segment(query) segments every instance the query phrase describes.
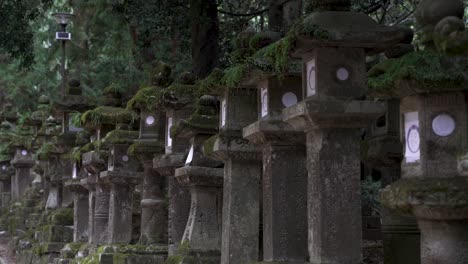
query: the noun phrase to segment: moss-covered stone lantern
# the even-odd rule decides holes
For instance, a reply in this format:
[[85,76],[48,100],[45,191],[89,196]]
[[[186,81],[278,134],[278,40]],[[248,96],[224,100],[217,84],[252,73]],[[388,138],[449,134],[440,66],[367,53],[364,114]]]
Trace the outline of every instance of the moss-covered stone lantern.
[[125,124],[119,124],[116,129],[108,133],[102,142],[104,147],[108,147],[109,151],[107,169],[99,174],[99,180],[110,186],[109,209],[108,207],[109,218],[107,226],[107,238],[105,242],[110,244],[117,243],[130,243],[132,236],[133,195],[135,185],[139,184],[141,177],[138,172],[139,170],[139,164],[136,157],[128,155],[128,149],[138,138],[139,131],[133,131],[129,125]]
[[314,11],[302,20],[287,36],[292,48],[292,56],[303,60],[303,88],[304,100],[295,105],[283,110],[283,120],[306,133],[308,176],[308,230],[310,263],[358,263],[362,261],[362,243],[349,243],[349,241],[362,241],[360,194],[360,157],[359,152],[360,129],[366,127],[386,111],[381,103],[362,99],[366,93],[366,55],[383,51],[403,41],[407,36],[407,31],[397,27],[386,27],[378,24],[365,14],[350,11],[351,0],[325,0],[317,1],[307,1]]
[[[191,147],[184,166],[175,170],[175,177],[181,186],[189,187],[191,195],[191,207],[185,230],[182,239],[180,247],[187,246],[189,250],[182,263],[190,263],[193,261],[203,263],[220,263],[221,235],[221,201],[222,197],[223,175],[222,163],[211,159],[206,156],[204,144],[206,140],[217,132],[218,123],[217,100],[212,96],[202,96],[199,101],[195,111],[187,120],[181,120],[179,124],[172,129],[172,136],[175,137],[191,138]],[[178,256],[171,256],[175,258]]]
[[161,107],[165,88],[157,86],[151,86],[140,89],[134,97],[127,103],[127,108],[134,110],[140,113],[140,118],[139,135],[138,139],[129,149],[129,153],[138,159],[142,163],[144,170],[142,180],[141,219],[140,243],[146,245],[158,245],[164,253],[162,255],[167,255],[167,204],[164,200],[165,182],[163,176],[153,169],[153,158],[164,154],[165,116],[162,107]]
[[[425,45],[425,51],[411,53],[395,60],[389,61],[374,68],[374,74],[369,81],[378,91],[386,90],[388,95],[401,99],[400,104],[400,115],[402,119],[400,123],[401,140],[404,146],[404,157],[401,165],[402,171],[402,179],[384,189],[382,199],[385,205],[405,215],[414,215],[418,221],[418,225],[421,232],[421,263],[462,263],[468,261],[468,255],[465,249],[468,242],[467,220],[468,216],[468,182],[466,166],[468,105],[466,99],[467,84],[466,75],[468,65],[466,56],[449,55],[435,51],[434,38],[435,28],[446,22],[446,17],[462,18],[464,8],[462,1],[455,0],[445,1],[434,1],[422,0],[416,12],[417,21],[424,30],[421,36]],[[402,72],[409,73],[402,76]]]
[[9,205],[11,198],[11,180],[14,175],[15,171],[13,167],[11,165],[11,161],[9,158],[4,160],[0,161],[0,179],[2,187],[1,186],[1,191],[0,195],[1,202],[0,204],[1,208],[5,208]]
[[243,136],[252,143],[261,146],[263,153],[262,188],[263,218],[263,262],[287,261],[304,263],[308,258],[307,243],[307,175],[305,159],[305,137],[303,131],[296,130],[289,124],[282,121],[282,110],[298,103],[302,98],[302,82],[299,74],[290,73],[285,76],[266,75],[262,78],[255,77],[258,81],[254,82],[258,89],[259,97],[258,121],[247,126],[243,130]]

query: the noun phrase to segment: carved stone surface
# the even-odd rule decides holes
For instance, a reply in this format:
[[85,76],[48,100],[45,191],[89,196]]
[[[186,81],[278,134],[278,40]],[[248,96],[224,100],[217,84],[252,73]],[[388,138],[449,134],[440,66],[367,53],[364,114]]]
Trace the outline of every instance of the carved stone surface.
[[168,226],[167,221],[167,203],[164,198],[164,187],[165,183],[164,178],[156,171],[152,167],[152,163],[148,161],[144,163],[145,170],[143,178],[143,194],[141,202],[142,213],[141,216],[141,233],[140,242],[144,244],[167,244],[167,230]]
[[16,171],[15,175],[12,178],[12,199],[16,200],[20,199],[23,195],[25,191],[32,181],[31,170],[35,163],[35,162],[32,158],[30,151],[18,149],[17,148],[14,158],[11,163]]
[[154,169],[159,172],[161,176],[165,176],[168,182],[168,194],[169,199],[168,214],[168,244],[169,242],[168,252],[169,256],[174,255],[182,239],[186,227],[190,209],[190,204],[191,196],[188,188],[181,186],[175,177],[175,169],[183,166],[185,161],[184,157],[187,155],[181,154],[169,154],[155,157],[153,164]]
[[210,263],[216,259],[218,263],[220,258],[221,238],[221,226],[222,226],[220,205],[222,204],[222,199],[223,169],[189,166],[181,168],[175,170],[175,176],[182,186],[190,186],[191,200],[191,205],[188,219],[181,243],[188,243],[190,246],[191,254],[195,255],[197,260],[201,263]]
[[98,244],[102,244],[107,242],[108,236],[109,214],[110,190],[110,185],[100,182],[96,183],[96,189],[94,203],[95,203],[94,216],[94,227],[93,242]]
[[89,236],[88,238],[89,224],[89,196],[87,192],[86,193],[75,193],[73,198],[74,200],[74,219],[73,242],[88,242]]

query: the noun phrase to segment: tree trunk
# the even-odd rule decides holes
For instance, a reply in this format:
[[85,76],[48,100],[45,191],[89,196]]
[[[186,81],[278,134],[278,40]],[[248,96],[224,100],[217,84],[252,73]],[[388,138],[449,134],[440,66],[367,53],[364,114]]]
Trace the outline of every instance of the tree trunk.
[[192,61],[194,74],[201,78],[206,77],[219,63],[219,24],[216,0],[190,0],[191,14],[191,20],[192,26],[191,30],[192,48]]
[[302,1],[303,0],[294,0],[287,2],[283,7],[283,29],[287,32],[297,20],[301,17],[303,8]]
[[269,4],[268,15],[269,16],[268,23],[268,29],[271,31],[279,32],[282,30],[283,24],[283,3],[282,5],[283,0],[269,0]]

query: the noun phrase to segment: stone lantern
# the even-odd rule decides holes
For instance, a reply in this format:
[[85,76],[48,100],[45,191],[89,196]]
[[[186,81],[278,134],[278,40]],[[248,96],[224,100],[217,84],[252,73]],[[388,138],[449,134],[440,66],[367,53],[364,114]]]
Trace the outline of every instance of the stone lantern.
[[1,205],[0,203],[1,208],[5,208],[9,205],[11,198],[11,181],[12,177],[14,174],[14,170],[12,166],[11,167],[10,159],[0,161],[0,170],[1,192]]
[[[90,138],[95,149],[82,154],[82,163],[88,173],[87,179],[81,179],[81,184],[87,188],[89,192],[89,243],[98,244],[102,244],[107,242],[108,238],[109,212],[111,189],[109,182],[100,179],[100,174],[110,168],[118,167],[123,164],[118,161],[113,159],[109,160],[110,152],[108,144],[102,144],[103,139],[108,133],[114,129],[117,123],[127,124],[131,124],[136,118],[134,113],[123,108],[117,107],[120,103],[119,96],[107,90],[105,93],[105,105],[97,107],[94,109],[84,112],[81,118],[84,127],[93,134]],[[122,153],[123,150],[119,149],[117,153]],[[114,160],[115,163],[110,162]],[[127,154],[127,158],[130,159]]]
[[180,244],[189,246],[190,251],[182,263],[192,263],[192,261],[202,263],[220,263],[221,233],[221,206],[223,178],[223,174],[222,163],[211,159],[206,156],[204,144],[206,140],[217,132],[218,117],[217,112],[217,100],[212,96],[202,96],[195,112],[186,120],[182,120],[179,124],[173,131],[173,137],[191,138],[191,147],[184,166],[175,170],[175,177],[181,186],[190,188],[191,197],[191,206],[189,215],[185,230]]
[[283,110],[283,120],[306,133],[308,177],[308,193],[309,247],[310,263],[358,263],[362,261],[362,250],[361,246],[362,232],[360,182],[360,129],[366,127],[386,111],[380,102],[362,100],[366,87],[366,54],[382,51],[399,43],[406,37],[406,32],[398,28],[380,26],[364,14],[350,11],[350,0],[332,0],[314,1],[307,1],[318,12],[313,12],[304,19],[295,34],[295,45],[292,56],[303,60],[303,92],[305,99],[297,104]]
[[190,147],[190,139],[179,135],[172,135],[171,130],[179,125],[182,120],[187,120],[193,112],[193,93],[177,93],[172,91],[183,90],[193,91],[199,88],[194,85],[194,78],[192,74],[188,73],[183,73],[180,78],[184,82],[181,84],[173,84],[168,88],[169,96],[165,97],[162,104],[165,114],[165,134],[164,132],[165,151],[165,155],[155,155],[153,162],[153,168],[162,176],[166,177],[167,181],[167,197],[169,198],[168,219],[168,253],[169,257],[177,254],[177,250],[182,240],[189,216],[190,208],[190,200],[191,200],[189,188],[185,186],[181,186],[175,177],[175,169],[183,167]]
[[[421,264],[444,263],[463,263],[468,261],[466,246],[468,242],[468,216],[467,139],[467,122],[468,114],[466,96],[466,70],[468,63],[466,56],[448,55],[433,50],[440,33],[451,35],[452,31],[458,31],[460,27],[451,27],[454,21],[462,22],[464,8],[462,1],[455,0],[445,1],[424,1],[420,3],[416,12],[417,21],[424,30],[421,37],[426,45],[425,50],[408,54],[396,61],[399,71],[405,71],[409,68],[418,70],[404,77],[394,74],[395,68],[390,63],[381,74],[376,74],[370,81],[377,89],[385,88],[392,97],[400,98],[400,115],[402,119],[400,123],[401,140],[404,145],[404,158],[401,165],[402,171],[402,179],[384,189],[382,199],[385,205],[406,215],[415,215],[421,234]],[[383,87],[379,80],[393,75],[392,83]]]
[[[381,176],[382,189],[401,178],[401,162],[403,158],[403,147],[400,141],[400,123],[399,100],[393,100],[391,99],[386,101],[386,114],[378,119],[372,126],[370,130],[370,137],[363,143],[365,146],[363,151],[364,157],[364,162],[371,167],[380,170]],[[420,235],[417,224],[413,218],[402,216],[393,212],[384,206],[381,211],[381,218],[384,249],[384,255],[385,263],[400,263],[404,262],[415,263],[420,263],[419,244]]]
[[297,131],[290,125],[282,121],[282,110],[295,104],[302,99],[302,82],[299,75],[288,75],[280,79],[274,76],[268,76],[256,83],[259,91],[259,114],[258,121],[244,128],[243,136],[251,142],[263,147],[263,175],[262,179],[263,195],[263,262],[270,262],[280,261],[285,262],[299,262],[303,263],[308,259],[307,244],[307,175],[305,159],[305,137],[303,131]]
[[130,243],[132,235],[133,196],[135,186],[139,183],[140,177],[138,171],[138,162],[136,158],[128,155],[128,148],[138,137],[138,131],[132,131],[128,125],[120,124],[116,130],[109,132],[103,140],[103,144],[109,148],[109,152],[107,170],[100,173],[99,180],[104,182],[110,185],[109,214],[108,232],[107,243],[111,244],[116,243]]
[[[69,191],[73,193],[74,211],[74,217],[73,242],[88,242],[89,238],[89,191],[81,182],[82,179],[86,179],[88,174],[77,160],[72,160],[72,175],[71,179],[67,179],[64,183],[65,188]],[[89,136],[85,130],[77,133],[74,152],[78,151],[81,154],[80,148],[84,145],[89,144]]]
[[[80,81],[75,79],[71,79],[68,84],[69,88],[67,94],[58,101],[54,102],[53,107],[57,114],[60,118],[62,123],[62,132],[58,137],[58,147],[61,151],[62,154],[68,153],[73,149],[77,133],[83,131],[83,129],[77,127],[72,123],[70,118],[72,113],[77,113],[82,112],[91,108],[91,106],[87,103],[87,99],[82,94],[82,89],[80,86]],[[61,177],[62,183],[73,178],[74,165],[72,161],[68,159],[60,159]],[[62,201],[64,207],[73,202],[72,193],[67,190],[63,190]]]
[[[221,96],[220,135],[213,144],[213,151],[217,158],[224,161],[225,165],[224,175],[223,204],[223,226],[222,263],[244,263],[258,260],[260,213],[260,186],[262,165],[261,160],[261,152],[259,147],[248,143],[248,141],[242,138],[242,129],[258,119],[257,102],[257,88],[250,85],[242,85],[238,87],[231,87],[225,90]],[[250,209],[245,210],[246,206]]]
[[32,157],[32,153],[26,148],[17,148],[15,152],[13,160],[11,162],[12,166],[16,169],[15,175],[12,181],[12,199],[16,200],[20,199],[31,182],[32,181],[31,174],[31,168],[35,165],[35,161]]
[[167,254],[167,206],[164,200],[165,182],[163,176],[153,169],[153,157],[164,154],[165,117],[158,104],[150,104],[145,101],[148,97],[158,98],[157,97],[162,88],[154,86],[150,86],[139,90],[135,96],[130,100],[127,106],[140,113],[140,117],[139,136],[137,141],[130,147],[128,152],[139,160],[144,169],[142,181],[142,198],[140,203],[141,209],[141,222],[140,243],[146,245],[159,245],[164,255]]

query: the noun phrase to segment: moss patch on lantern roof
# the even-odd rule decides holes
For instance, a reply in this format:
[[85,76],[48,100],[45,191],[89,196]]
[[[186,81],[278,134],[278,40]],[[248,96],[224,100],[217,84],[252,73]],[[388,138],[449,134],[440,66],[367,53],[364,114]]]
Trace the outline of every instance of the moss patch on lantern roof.
[[80,162],[83,154],[91,151],[99,149],[101,144],[101,140],[97,140],[93,142],[90,142],[80,147],[76,147],[61,157],[68,160]]
[[164,106],[168,104],[175,103],[183,103],[187,101],[192,101],[193,97],[199,94],[198,91],[198,87],[195,85],[191,85],[175,83],[166,88],[162,88],[157,86],[152,86],[143,88],[138,91],[135,95],[127,104],[127,109],[131,110],[135,110],[152,111],[159,107]]
[[132,124],[138,119],[138,115],[133,111],[123,108],[114,107],[106,106],[101,106],[94,109],[87,111],[81,115],[81,123],[92,126],[105,125],[116,125],[117,123],[121,123]]
[[218,131],[219,119],[219,115],[205,115],[194,112],[187,120],[182,120],[178,125],[172,126],[170,132],[172,137],[176,137],[182,134],[190,134],[190,132],[202,131],[207,132],[215,133]]
[[165,149],[165,145],[164,142],[159,141],[155,140],[138,140],[130,146],[128,150],[128,154],[132,156],[143,156],[152,155],[156,153],[163,153]]
[[432,51],[426,50],[422,51],[409,53],[398,59],[389,59],[374,66],[369,72],[369,77],[368,82],[370,95],[379,98],[397,98],[413,94],[421,93],[447,91],[458,91],[467,89],[468,79],[468,59],[463,57],[452,57]]
[[117,129],[108,133],[102,140],[102,144],[106,145],[107,146],[111,144],[132,144],[137,140],[139,136],[139,132],[138,131]]
[[164,92],[164,88],[156,86],[148,86],[150,87],[145,87],[141,89],[131,98],[127,104],[127,110],[146,110],[148,111],[155,110],[157,106],[161,103]]
[[54,143],[47,142],[43,144],[39,148],[34,155],[34,158],[38,160],[44,161],[49,159],[50,155],[57,154],[59,153],[59,151]]

